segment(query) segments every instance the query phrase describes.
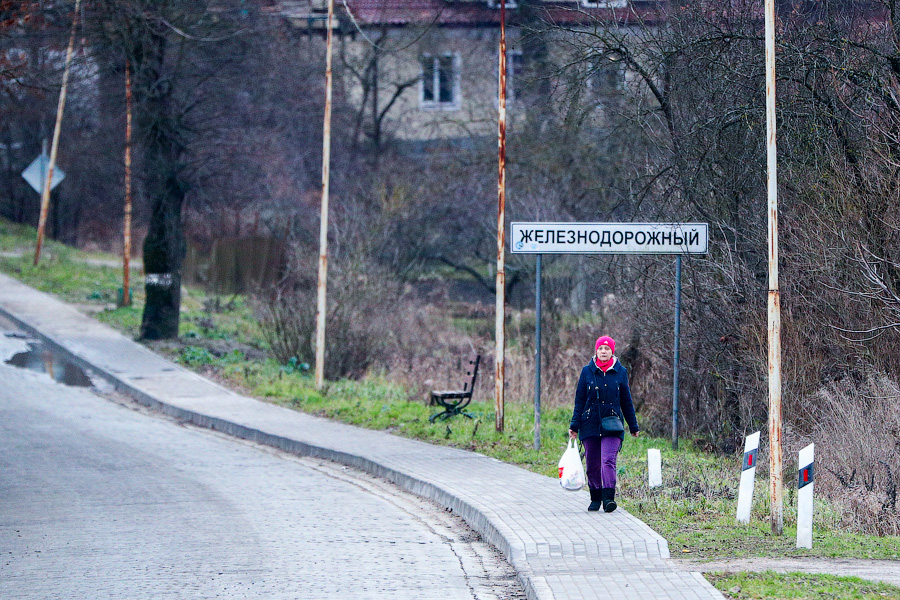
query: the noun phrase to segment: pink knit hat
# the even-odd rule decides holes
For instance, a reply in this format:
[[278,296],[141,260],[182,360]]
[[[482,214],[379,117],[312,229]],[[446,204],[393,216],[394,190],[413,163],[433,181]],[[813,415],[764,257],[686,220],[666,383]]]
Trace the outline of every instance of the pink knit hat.
[[615,352],[615,341],[611,337],[607,336],[602,336],[597,339],[595,346],[595,352],[602,345],[606,345],[610,348],[613,353]]

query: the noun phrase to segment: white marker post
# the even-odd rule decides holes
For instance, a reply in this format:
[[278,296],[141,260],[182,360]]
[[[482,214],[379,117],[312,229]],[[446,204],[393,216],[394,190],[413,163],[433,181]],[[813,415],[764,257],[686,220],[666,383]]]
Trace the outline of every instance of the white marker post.
[[814,444],[811,444],[799,451],[798,492],[797,539],[796,544],[797,548],[812,549],[813,505],[813,478]]
[[659,449],[648,449],[648,482],[650,488],[658,487],[662,485],[661,465],[661,455]]
[[756,465],[760,434],[759,431],[746,437],[741,474],[737,512],[737,521],[744,524],[749,524],[754,486]]

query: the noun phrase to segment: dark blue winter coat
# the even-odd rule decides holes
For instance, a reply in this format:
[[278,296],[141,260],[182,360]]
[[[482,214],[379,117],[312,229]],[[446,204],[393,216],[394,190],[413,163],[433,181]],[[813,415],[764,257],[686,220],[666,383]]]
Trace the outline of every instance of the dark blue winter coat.
[[[579,439],[600,436],[600,421],[603,416],[608,416],[612,410],[628,424],[631,434],[637,433],[639,429],[629,387],[627,371],[618,360],[604,373],[593,360],[582,369],[575,395],[575,405],[570,429],[579,433]],[[624,431],[618,435],[624,439]]]

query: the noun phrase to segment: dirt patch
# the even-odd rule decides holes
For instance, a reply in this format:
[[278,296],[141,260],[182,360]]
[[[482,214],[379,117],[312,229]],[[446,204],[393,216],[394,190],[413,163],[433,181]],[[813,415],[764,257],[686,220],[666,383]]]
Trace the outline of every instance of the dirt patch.
[[756,558],[704,561],[681,559],[672,559],[671,563],[683,570],[705,572],[733,572],[750,571],[754,572],[771,571],[779,573],[797,572],[815,574],[827,574],[839,576],[852,576],[871,581],[883,582],[900,587],[900,561],[817,558]]

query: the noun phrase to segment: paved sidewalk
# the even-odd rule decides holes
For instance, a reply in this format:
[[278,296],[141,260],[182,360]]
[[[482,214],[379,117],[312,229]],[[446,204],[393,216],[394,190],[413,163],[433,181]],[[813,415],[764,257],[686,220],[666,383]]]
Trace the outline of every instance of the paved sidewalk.
[[182,420],[303,455],[319,457],[350,465],[390,480],[405,489],[455,511],[509,559],[531,600],[558,600],[615,597],[625,599],[719,599],[724,598],[698,573],[678,570],[670,563],[667,542],[642,522],[621,509],[611,514],[586,512],[587,494],[564,492],[555,480],[475,453],[428,444],[315,417],[239,395],[169,361],[59,301],[0,274],[0,313],[145,405]]

